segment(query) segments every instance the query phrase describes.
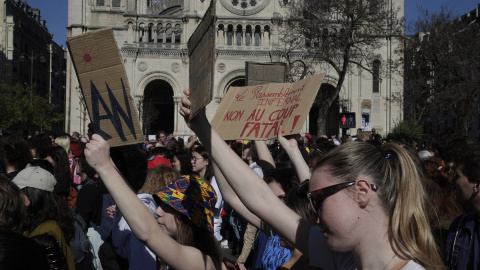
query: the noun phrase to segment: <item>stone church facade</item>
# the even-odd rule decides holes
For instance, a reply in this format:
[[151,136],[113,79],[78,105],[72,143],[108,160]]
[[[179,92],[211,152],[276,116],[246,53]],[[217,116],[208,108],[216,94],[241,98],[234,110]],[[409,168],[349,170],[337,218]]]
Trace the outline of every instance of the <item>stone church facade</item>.
[[[122,55],[131,90],[131,95],[142,119],[144,132],[149,135],[161,130],[183,137],[193,134],[181,117],[178,112],[183,89],[188,88],[189,64],[187,49],[187,42],[210,4],[209,0],[70,0],[68,10],[68,37],[77,36],[86,32],[107,27],[112,28],[119,49]],[[245,84],[245,61],[274,62],[282,61],[279,38],[281,34],[279,21],[286,12],[282,0],[216,0],[216,54],[213,101],[207,106],[207,115],[209,119],[213,117],[222,98],[230,86],[241,86]],[[331,110],[329,133],[337,134],[341,133],[338,127],[338,112],[343,111],[356,112],[357,128],[361,128],[362,118],[366,121],[365,129],[374,128],[381,134],[387,134],[396,123],[402,119],[402,106],[395,102],[395,97],[401,94],[403,87],[402,79],[392,74],[383,78],[375,80],[371,74],[353,66],[346,78],[339,96],[340,106],[334,106]],[[66,113],[65,120],[66,132],[77,131],[84,134],[90,121],[83,103],[79,85],[69,56],[67,60]],[[304,124],[302,132],[316,133],[316,119],[315,108],[312,108],[310,116]],[[385,60],[395,57],[392,51],[396,45],[386,41],[385,47],[378,51],[378,56]],[[331,70],[321,70],[319,66],[314,72],[327,72],[324,83],[331,88],[336,85],[337,75]],[[357,129],[351,129],[348,133],[355,135]],[[403,1],[396,1],[401,3],[401,13],[403,16]],[[378,66],[378,70],[386,68]]]

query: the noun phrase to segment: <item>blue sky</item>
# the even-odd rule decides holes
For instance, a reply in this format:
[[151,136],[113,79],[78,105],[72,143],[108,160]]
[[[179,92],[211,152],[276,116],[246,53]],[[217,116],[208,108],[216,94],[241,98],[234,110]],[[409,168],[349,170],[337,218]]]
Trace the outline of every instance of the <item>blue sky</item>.
[[[40,9],[42,18],[47,21],[47,27],[54,36],[53,38],[55,42],[61,45],[65,44],[67,34],[66,30],[68,11],[68,1],[73,1],[71,0],[28,0],[28,4],[33,7]],[[432,12],[438,11],[443,4],[453,8],[460,16],[476,8],[480,1],[480,0],[405,0],[405,16],[408,22],[414,20],[419,17],[418,8],[419,6]],[[72,0],[75,1],[81,1],[79,0]]]

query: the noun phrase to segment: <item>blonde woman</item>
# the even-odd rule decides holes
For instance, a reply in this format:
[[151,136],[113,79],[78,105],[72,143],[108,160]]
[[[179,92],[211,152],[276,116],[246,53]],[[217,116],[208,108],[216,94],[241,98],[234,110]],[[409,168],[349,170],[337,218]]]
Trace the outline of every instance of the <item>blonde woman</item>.
[[[278,199],[267,186],[225,143],[208,122],[204,110],[189,122],[190,126],[207,148],[221,171],[241,200],[250,211],[269,224],[302,253],[309,255],[311,265],[314,259],[327,261],[322,244],[326,243],[331,250],[352,252],[356,269],[445,269],[443,262],[439,254],[431,232],[426,213],[428,209],[421,167],[400,145],[384,144],[380,150],[368,143],[355,143],[345,144],[328,153],[319,161],[312,174],[307,195],[315,215],[317,226],[311,226],[308,220],[302,218],[286,206],[278,203]],[[188,88],[182,100],[181,114],[187,119],[190,114],[190,101]],[[324,269],[339,269],[334,265],[320,265],[314,264]]]
[[65,135],[63,135],[55,138],[54,142],[55,144],[60,146],[65,149],[65,150],[70,156],[72,153],[70,147],[70,140],[69,136]]
[[70,146],[71,144],[70,139],[68,135],[61,135],[63,136],[58,136],[54,141],[55,144],[62,147],[66,152],[68,155],[68,156],[70,171],[73,178],[76,174],[75,172],[76,160],[72,153]]

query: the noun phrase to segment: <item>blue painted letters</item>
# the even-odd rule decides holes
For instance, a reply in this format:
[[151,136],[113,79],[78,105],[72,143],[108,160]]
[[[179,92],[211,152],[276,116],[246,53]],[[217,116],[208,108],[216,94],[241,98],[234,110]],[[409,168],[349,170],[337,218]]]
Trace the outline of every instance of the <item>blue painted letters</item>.
[[[95,127],[95,132],[100,135],[107,141],[113,137],[101,129],[101,120],[107,120],[111,121],[115,129],[119,136],[122,141],[127,141],[123,129],[120,117],[121,116],[125,122],[130,131],[136,140],[136,134],[132,118],[126,90],[122,78],[121,80],[122,86],[126,112],[118,102],[110,88],[105,81],[110,101],[110,110],[105,101],[100,94],[94,83],[91,81],[92,109],[93,118],[93,122]],[[99,105],[101,105],[105,111],[105,115],[99,115],[100,110]]]

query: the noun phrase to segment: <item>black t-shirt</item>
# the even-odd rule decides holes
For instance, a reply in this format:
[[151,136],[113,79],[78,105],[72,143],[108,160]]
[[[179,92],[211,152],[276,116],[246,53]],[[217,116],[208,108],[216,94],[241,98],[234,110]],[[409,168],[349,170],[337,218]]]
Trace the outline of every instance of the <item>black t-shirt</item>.
[[97,186],[94,180],[90,179],[86,180],[78,193],[77,198],[75,210],[83,219],[87,227],[90,227],[90,221],[92,221],[95,225],[99,226],[101,222],[102,210],[102,194],[98,191]]
[[60,171],[55,173],[55,178],[57,182],[54,187],[53,193],[60,196],[68,197],[68,196],[70,192],[70,174]]

